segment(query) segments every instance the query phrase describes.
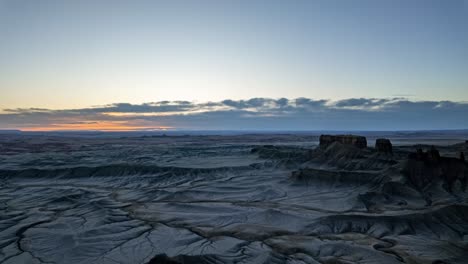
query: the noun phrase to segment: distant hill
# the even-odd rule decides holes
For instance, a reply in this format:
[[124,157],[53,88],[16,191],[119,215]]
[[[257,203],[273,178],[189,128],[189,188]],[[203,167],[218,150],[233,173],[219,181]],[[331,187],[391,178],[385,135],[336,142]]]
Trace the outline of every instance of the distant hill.
[[0,134],[18,134],[23,132],[19,130],[4,130],[0,129]]

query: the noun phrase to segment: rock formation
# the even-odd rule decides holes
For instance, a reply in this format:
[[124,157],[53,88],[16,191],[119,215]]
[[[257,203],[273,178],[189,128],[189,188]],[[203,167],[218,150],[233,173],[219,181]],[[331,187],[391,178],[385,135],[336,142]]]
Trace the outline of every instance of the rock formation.
[[403,172],[413,185],[420,189],[421,189],[440,178],[445,182],[447,190],[451,192],[456,179],[460,181],[463,189],[465,189],[467,180],[468,168],[463,155],[459,158],[447,157],[441,157],[439,151],[434,147],[431,147],[431,149],[423,153],[422,149],[418,149],[416,153],[410,153],[405,167]]
[[375,147],[377,150],[378,151],[384,153],[392,153],[392,144],[390,140],[388,139],[382,138],[380,138],[376,140]]
[[320,138],[320,147],[326,147],[330,145],[335,142],[340,142],[341,144],[354,146],[358,148],[366,148],[367,146],[367,142],[366,138],[362,136],[352,135],[321,135]]

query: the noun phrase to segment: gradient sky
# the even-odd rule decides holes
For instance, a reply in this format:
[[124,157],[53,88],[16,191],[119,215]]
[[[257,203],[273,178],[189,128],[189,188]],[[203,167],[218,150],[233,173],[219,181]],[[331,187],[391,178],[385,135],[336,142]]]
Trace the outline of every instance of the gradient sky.
[[21,122],[14,119],[6,109],[27,108],[45,108],[49,110],[78,109],[121,103],[139,104],[164,101],[216,102],[255,98],[307,98],[335,101],[356,98],[385,98],[404,97],[412,101],[439,101],[468,102],[468,1],[458,0],[347,1],[343,0],[311,1],[218,1],[184,1],[56,0],[0,0],[0,110],[0,127],[17,128]]

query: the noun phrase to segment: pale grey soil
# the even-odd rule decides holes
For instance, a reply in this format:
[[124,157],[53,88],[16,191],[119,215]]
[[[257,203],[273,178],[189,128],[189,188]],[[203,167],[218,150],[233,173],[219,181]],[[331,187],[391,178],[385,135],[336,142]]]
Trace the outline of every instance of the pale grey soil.
[[[468,259],[468,196],[458,184],[450,194],[439,182],[422,191],[414,189],[401,174],[401,166],[409,151],[414,151],[413,143],[427,143],[447,146],[440,148],[442,155],[456,156],[458,151],[467,151],[465,144],[450,145],[461,141],[460,137],[394,134],[395,141],[400,143],[392,157],[377,156],[352,164],[342,157],[331,161],[329,156],[312,159],[309,152],[317,143],[316,135],[251,135],[109,138],[0,135],[0,263],[147,263],[156,256],[164,254],[181,263],[456,263],[465,263]],[[293,171],[308,168],[306,178],[291,177]],[[263,144],[277,146],[263,148]]]

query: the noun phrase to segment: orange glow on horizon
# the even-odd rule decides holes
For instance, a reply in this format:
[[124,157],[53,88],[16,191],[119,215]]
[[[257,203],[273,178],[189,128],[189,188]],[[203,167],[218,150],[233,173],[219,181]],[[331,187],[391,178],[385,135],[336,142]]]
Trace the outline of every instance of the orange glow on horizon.
[[97,122],[65,124],[52,124],[49,126],[25,127],[20,129],[23,131],[32,131],[30,132],[38,131],[36,132],[43,131],[84,131],[88,130],[97,131],[109,132],[113,131],[117,132],[147,130],[164,130],[171,129],[174,127],[164,126],[147,126],[135,125],[127,124],[127,122],[112,122],[104,121],[102,122]]

